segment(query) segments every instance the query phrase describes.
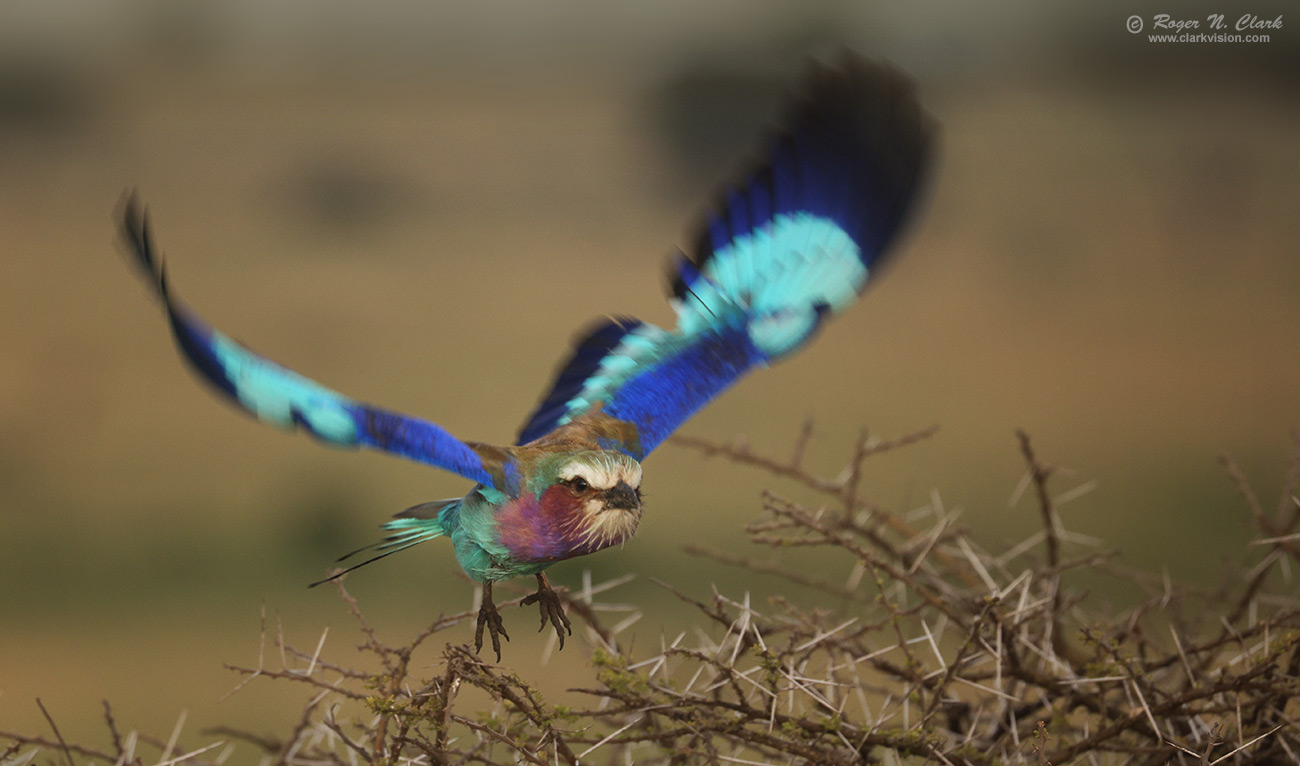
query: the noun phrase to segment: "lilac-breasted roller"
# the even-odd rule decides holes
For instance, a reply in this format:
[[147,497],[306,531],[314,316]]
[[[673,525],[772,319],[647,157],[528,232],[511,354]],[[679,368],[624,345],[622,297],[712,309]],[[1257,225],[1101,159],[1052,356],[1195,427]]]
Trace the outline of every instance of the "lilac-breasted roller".
[[848,308],[864,288],[912,208],[932,150],[933,124],[918,104],[909,81],[888,66],[848,55],[834,66],[815,65],[792,100],[782,129],[771,137],[758,164],[720,195],[695,243],[671,268],[671,302],[677,317],[676,328],[665,329],[628,318],[606,319],[583,337],[512,446],[461,440],[432,422],[358,402],[254,353],[199,319],[175,298],[151,240],[148,221],[132,199],[124,206],[123,238],[162,302],[181,353],[203,378],[260,421],[286,429],[300,427],[327,444],[371,447],[457,473],[475,484],[464,497],[430,502],[405,510],[383,526],[391,535],[374,548],[378,558],[437,537],[449,537],[461,567],[484,588],[475,633],[476,648],[481,650],[485,627],[500,659],[500,635],[508,638],[492,596],[492,583],[521,575],[535,575],[539,589],[523,602],[539,604],[543,629],[550,622],[562,643],[570,623],[543,572],[554,563],[622,543],[632,537],[642,517],[642,461],[691,415],[750,370],[777,362],[808,343],[824,320]]

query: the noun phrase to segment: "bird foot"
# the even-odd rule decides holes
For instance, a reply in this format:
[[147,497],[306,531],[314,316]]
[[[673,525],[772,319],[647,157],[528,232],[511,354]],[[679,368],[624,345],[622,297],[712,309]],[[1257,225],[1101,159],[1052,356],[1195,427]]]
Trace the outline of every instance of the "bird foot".
[[521,602],[521,606],[538,603],[541,620],[539,631],[544,630],[548,622],[554,627],[559,641],[560,650],[564,647],[565,633],[572,634],[571,624],[562,606],[559,596],[551,587],[547,579],[543,573],[538,573],[536,577],[539,585],[537,592],[526,597]]
[[501,662],[501,652],[500,637],[510,640],[492,597],[492,582],[486,582],[483,586],[482,602],[477,619],[475,637],[475,651],[480,653],[483,643],[483,635],[485,626],[488,631],[493,649],[497,657],[497,661]]

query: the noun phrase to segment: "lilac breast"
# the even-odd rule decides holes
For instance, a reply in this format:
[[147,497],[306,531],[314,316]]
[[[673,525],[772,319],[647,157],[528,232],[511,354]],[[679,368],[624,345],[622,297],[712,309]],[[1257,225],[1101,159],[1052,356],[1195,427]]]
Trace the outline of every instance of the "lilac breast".
[[591,552],[586,546],[581,545],[580,515],[575,508],[562,506],[554,502],[545,502],[532,495],[526,495],[518,500],[508,503],[497,514],[499,540],[508,550],[512,558],[522,562],[538,563],[556,561]]

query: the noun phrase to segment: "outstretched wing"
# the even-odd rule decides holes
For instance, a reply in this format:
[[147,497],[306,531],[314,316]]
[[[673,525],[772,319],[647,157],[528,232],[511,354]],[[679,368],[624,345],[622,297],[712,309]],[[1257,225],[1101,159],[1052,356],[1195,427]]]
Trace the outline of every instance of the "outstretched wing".
[[172,297],[161,259],[155,254],[146,217],[132,197],[126,202],[122,224],[123,238],[165,307],[177,346],[196,371],[208,382],[263,423],[289,430],[299,426],[326,444],[338,446],[368,446],[451,471],[473,480],[492,486],[494,448],[463,442],[433,423],[359,403],[256,354],[200,320]]
[[530,442],[592,410],[635,425],[640,443],[620,445],[638,460],[650,452],[686,419],[753,367],[772,363],[804,346],[827,316],[841,312],[854,302],[900,229],[914,201],[932,149],[933,123],[919,106],[909,80],[886,65],[848,56],[836,68],[816,64],[790,107],[783,132],[772,138],[763,162],[737,185],[726,190],[708,217],[692,254],[681,258],[672,277],[672,301],[678,324],[672,332],[625,318],[603,323],[582,339],[539,408],[520,432],[519,444]]

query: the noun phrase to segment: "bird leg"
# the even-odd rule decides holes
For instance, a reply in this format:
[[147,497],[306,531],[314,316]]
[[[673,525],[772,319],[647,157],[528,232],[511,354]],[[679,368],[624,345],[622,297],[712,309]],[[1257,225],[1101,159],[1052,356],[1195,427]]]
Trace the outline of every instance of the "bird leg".
[[537,592],[526,597],[521,602],[521,606],[538,603],[541,617],[539,632],[544,629],[549,621],[554,628],[559,641],[560,649],[564,647],[565,631],[572,635],[571,624],[563,608],[558,594],[553,590],[544,574],[539,572],[535,575],[539,586]]
[[504,627],[502,619],[498,612],[492,596],[492,581],[483,583],[482,603],[477,618],[475,637],[475,647],[476,653],[481,651],[485,625],[488,629],[493,649],[497,656],[497,661],[501,662],[500,636],[504,636],[508,642],[509,637]]

